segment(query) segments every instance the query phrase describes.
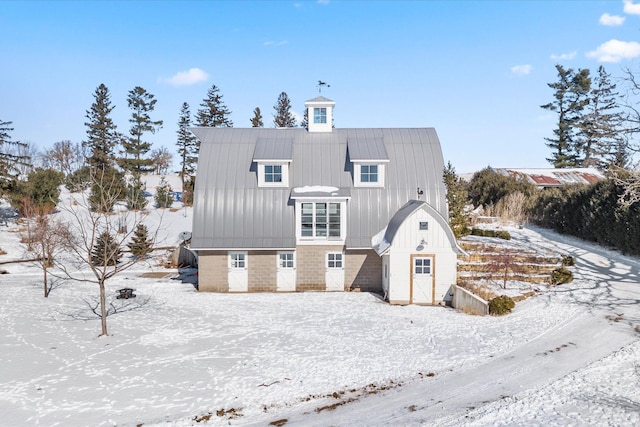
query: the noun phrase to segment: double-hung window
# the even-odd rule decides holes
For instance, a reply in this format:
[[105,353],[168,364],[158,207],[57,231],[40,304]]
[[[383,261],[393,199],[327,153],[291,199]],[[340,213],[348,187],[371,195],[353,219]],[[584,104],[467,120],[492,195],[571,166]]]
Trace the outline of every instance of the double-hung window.
[[301,237],[320,238],[341,238],[341,203],[302,202],[301,205]]

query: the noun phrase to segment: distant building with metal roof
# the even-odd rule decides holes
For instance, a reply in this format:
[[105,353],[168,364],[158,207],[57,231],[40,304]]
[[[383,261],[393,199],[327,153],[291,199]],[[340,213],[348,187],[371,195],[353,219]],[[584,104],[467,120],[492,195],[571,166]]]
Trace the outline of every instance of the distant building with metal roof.
[[540,168],[536,169],[532,168],[495,168],[494,170],[503,175],[524,179],[540,188],[559,187],[564,185],[581,184],[594,184],[606,178],[599,170],[592,168]]
[[[380,232],[408,201],[417,200],[427,204],[435,217],[432,228],[441,227],[448,217],[443,172],[444,164],[439,140],[434,128],[405,128],[335,129],[331,126],[335,102],[323,97],[318,97],[304,103],[308,110],[309,128],[192,128],[201,143],[194,197],[194,217],[191,247],[199,256],[199,289],[224,292],[334,290],[370,290],[382,292],[384,272],[381,257],[372,246],[372,237]],[[435,258],[432,271],[422,273],[435,282]],[[444,300],[444,294],[427,301],[421,303],[435,303]],[[432,255],[439,251],[427,246],[421,250]],[[456,250],[446,241],[447,250]],[[415,302],[406,297],[403,302]]]

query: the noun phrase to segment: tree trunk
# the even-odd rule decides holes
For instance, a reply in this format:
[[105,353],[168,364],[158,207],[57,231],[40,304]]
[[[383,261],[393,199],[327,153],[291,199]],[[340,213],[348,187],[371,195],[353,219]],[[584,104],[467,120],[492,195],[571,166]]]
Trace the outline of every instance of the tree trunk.
[[99,279],[100,295],[101,320],[102,332],[99,336],[104,336],[108,335],[107,330],[107,322],[106,301],[105,290],[104,279]]
[[47,298],[48,298],[49,292],[47,276],[47,268],[46,264],[43,264],[44,278],[44,297]]

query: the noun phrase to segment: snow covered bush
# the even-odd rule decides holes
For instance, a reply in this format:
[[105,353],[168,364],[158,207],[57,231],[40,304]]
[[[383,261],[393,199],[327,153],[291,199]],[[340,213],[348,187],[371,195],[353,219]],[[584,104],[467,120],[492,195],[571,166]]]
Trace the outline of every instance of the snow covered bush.
[[515,306],[515,301],[510,297],[505,295],[501,295],[494,298],[489,301],[489,313],[492,315],[499,316],[504,315],[510,313]]

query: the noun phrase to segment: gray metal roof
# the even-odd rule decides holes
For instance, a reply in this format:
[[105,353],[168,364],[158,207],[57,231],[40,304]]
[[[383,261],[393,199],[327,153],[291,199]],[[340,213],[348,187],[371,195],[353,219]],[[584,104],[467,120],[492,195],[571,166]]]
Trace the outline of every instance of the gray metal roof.
[[325,102],[334,103],[334,101],[323,96],[319,96],[312,99],[306,101],[307,103],[320,102]]
[[[437,135],[434,128],[381,129],[337,129],[324,133],[311,133],[301,128],[276,129],[272,128],[192,128],[193,132],[201,142],[195,191],[192,249],[222,249],[295,248],[295,219],[292,189],[307,186],[326,186],[337,187],[342,195],[351,194],[347,204],[347,230],[346,245],[350,248],[371,248],[371,237],[383,229],[398,210],[410,200],[417,198],[418,187],[425,193],[421,197],[445,218],[448,218],[443,178],[443,157]],[[387,153],[385,188],[353,188],[353,165],[347,158],[347,145],[350,140],[382,141]],[[289,167],[289,188],[258,188],[257,170],[254,158],[259,140],[268,140],[270,144],[286,144],[292,140],[292,160]]]
[[269,160],[292,160],[292,153],[293,139],[271,138],[257,138],[253,158],[254,161]]
[[368,161],[375,160],[387,162],[389,158],[385,147],[383,137],[377,137],[375,138],[348,138],[348,146],[349,156],[351,161]]

